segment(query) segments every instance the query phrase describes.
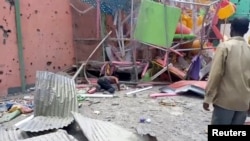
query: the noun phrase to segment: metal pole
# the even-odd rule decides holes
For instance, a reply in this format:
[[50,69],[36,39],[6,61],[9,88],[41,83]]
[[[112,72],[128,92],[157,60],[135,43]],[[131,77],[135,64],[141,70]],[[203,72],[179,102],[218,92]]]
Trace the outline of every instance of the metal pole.
[[[167,31],[168,33],[167,28],[167,19],[168,21],[167,16],[167,12],[166,14],[167,11],[166,0],[164,2],[164,11],[163,9],[164,13],[164,26],[166,38],[166,46],[168,43],[168,38]],[[166,64],[167,66],[166,67],[168,75],[170,82],[172,82],[172,78],[170,72],[168,68],[168,64]],[[163,68],[161,71],[154,76],[157,76],[158,74],[161,75],[159,73],[161,73],[161,74],[165,72]],[[166,60],[169,64],[169,58],[166,58]],[[166,55],[169,56],[169,51],[168,52],[167,50]]]
[[[102,15],[101,13],[101,37],[103,38],[105,36],[106,30],[105,31],[106,27],[105,24],[106,18],[104,14]],[[103,60],[105,63],[106,59],[106,46],[105,42],[102,46]]]
[[25,70],[24,60],[23,51],[22,34],[21,26],[20,9],[20,4],[19,0],[15,0],[15,19],[16,23],[17,37],[18,53],[20,69],[21,84],[21,88],[22,92],[25,92],[26,88]]
[[97,34],[97,38],[100,38],[100,13],[101,15],[100,8],[100,0],[96,0],[97,5],[96,9],[97,7],[97,11],[96,16],[97,14],[96,21],[96,28]]
[[[130,41],[133,42],[132,47],[133,48],[132,52],[133,56],[132,54],[133,58],[131,59],[133,59],[133,63],[135,76],[135,82],[138,82],[138,70],[136,62],[136,48],[133,40]],[[134,11],[134,0],[131,0],[131,15],[130,19],[131,17],[130,22],[130,38],[133,39],[133,25]]]

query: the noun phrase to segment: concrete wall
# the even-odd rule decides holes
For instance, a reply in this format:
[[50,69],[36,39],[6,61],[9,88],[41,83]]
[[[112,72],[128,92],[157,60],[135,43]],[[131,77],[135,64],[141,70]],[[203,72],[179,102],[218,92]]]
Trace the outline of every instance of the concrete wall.
[[[21,18],[21,22],[23,42],[25,69],[25,77],[28,84],[33,84],[35,81],[35,74],[37,70],[45,70],[55,72],[59,71],[73,64],[75,59],[74,56],[74,52],[72,34],[73,36],[72,27],[72,18],[71,9],[69,4],[69,0],[44,0],[40,1],[36,0],[20,0]],[[0,28],[0,96],[6,96],[8,92],[12,88],[21,86],[18,53],[17,41],[16,37],[15,14],[14,6],[11,6],[7,0],[0,0],[0,24],[6,31],[9,30],[8,37],[5,37],[2,30]]]

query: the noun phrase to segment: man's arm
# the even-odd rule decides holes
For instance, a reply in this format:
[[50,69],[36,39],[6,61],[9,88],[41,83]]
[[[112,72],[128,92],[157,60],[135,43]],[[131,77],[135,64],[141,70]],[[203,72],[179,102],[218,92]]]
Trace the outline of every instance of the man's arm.
[[118,91],[120,91],[120,87],[119,80],[118,78],[114,76],[110,76],[111,78],[112,79],[113,79],[115,84],[117,85]]
[[227,52],[226,48],[220,46],[218,47],[217,47],[211,68],[209,75],[209,76],[206,88],[206,92],[204,100],[204,104],[205,103],[209,104],[213,102],[214,97],[218,94],[217,91],[217,89],[221,81],[221,79],[224,73],[225,66],[225,62],[227,54]]
[[121,90],[120,87],[119,80],[116,76],[115,79],[115,81],[119,92]]

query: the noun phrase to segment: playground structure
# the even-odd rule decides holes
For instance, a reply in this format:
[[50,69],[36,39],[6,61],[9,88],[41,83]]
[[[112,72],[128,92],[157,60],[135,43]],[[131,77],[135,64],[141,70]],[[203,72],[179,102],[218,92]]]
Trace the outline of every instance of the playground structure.
[[[88,38],[77,37],[76,42],[99,42],[98,47],[91,53],[94,54],[98,49],[102,47],[102,51],[103,59],[99,61],[91,61],[91,54],[87,61],[77,60],[77,64],[81,62],[78,66],[78,72],[74,75],[76,79],[80,78],[86,80],[90,84],[95,81],[91,79],[103,75],[113,75],[118,72],[126,73],[130,74],[131,78],[129,82],[123,82],[136,84],[158,80],[167,80],[167,82],[172,82],[181,79],[190,79],[201,80],[205,79],[209,71],[213,52],[215,48],[213,44],[214,40],[220,41],[224,39],[217,25],[220,16],[218,12],[227,5],[222,5],[221,0],[163,0],[159,1],[145,0],[140,1],[136,0],[123,1],[115,0],[82,0],[83,4],[88,5],[83,11],[79,10],[72,4],[72,9],[80,13],[85,14],[91,10],[96,9],[96,37]],[[88,70],[98,70],[98,75],[91,74]],[[84,70],[82,75],[79,71]]]

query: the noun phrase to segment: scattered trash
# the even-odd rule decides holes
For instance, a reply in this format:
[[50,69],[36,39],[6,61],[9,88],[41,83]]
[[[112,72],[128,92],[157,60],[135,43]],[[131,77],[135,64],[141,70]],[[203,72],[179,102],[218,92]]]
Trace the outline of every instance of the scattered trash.
[[36,90],[35,89],[35,87],[28,88],[32,91]]
[[82,101],[86,100],[88,98],[81,95],[77,95],[77,99],[79,102]]
[[177,94],[175,93],[156,93],[148,95],[152,98],[162,97],[173,96],[177,96]]
[[6,104],[4,103],[0,103],[0,112],[6,112],[7,110]]
[[151,123],[151,119],[147,118],[140,118],[140,121],[138,122],[143,123]]
[[121,90],[128,90],[130,88],[124,84],[121,84],[120,87]]
[[204,132],[206,134],[208,134],[208,129],[205,129]]
[[120,104],[118,103],[112,103],[112,106],[116,106]]
[[93,87],[89,88],[90,89],[86,92],[89,94],[95,94],[93,93],[97,92],[97,88],[96,87]]
[[82,107],[82,103],[79,103],[78,106],[78,108],[81,108]]
[[92,113],[99,115],[100,113],[100,111],[95,111]]
[[25,96],[22,98],[15,98],[8,100],[5,101],[0,103],[0,123],[7,122],[17,117],[22,114],[27,114],[33,112],[33,106],[34,106],[33,102],[34,100],[32,96]]
[[21,111],[20,110],[16,110],[10,113],[5,113],[0,119],[0,123],[8,122],[9,121],[17,117],[17,116],[21,115]]
[[162,99],[159,103],[160,105],[167,106],[176,106],[176,103],[173,101],[168,100],[168,102],[165,98],[163,101]]
[[92,106],[90,105],[101,103],[100,101],[90,101],[88,105],[88,106]]
[[149,119],[146,119],[146,123],[151,123],[151,119],[147,118]]
[[24,98],[22,99],[27,100],[33,100],[35,98],[32,96],[24,96]]
[[86,94],[87,92],[87,90],[85,89],[78,89],[76,90],[77,94]]
[[9,113],[13,112],[17,110],[20,110],[22,114],[27,114],[33,112],[33,109],[30,108],[26,106],[20,105],[13,105],[8,111]]

